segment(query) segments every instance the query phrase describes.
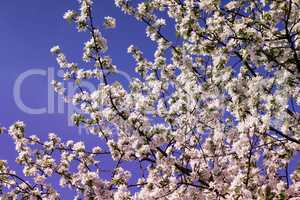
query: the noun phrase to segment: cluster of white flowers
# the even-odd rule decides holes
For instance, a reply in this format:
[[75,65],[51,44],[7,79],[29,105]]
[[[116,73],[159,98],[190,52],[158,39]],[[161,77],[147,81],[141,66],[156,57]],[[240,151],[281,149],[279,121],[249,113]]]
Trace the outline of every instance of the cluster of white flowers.
[[112,29],[116,27],[116,19],[112,17],[108,16],[104,18],[104,26],[109,29]]
[[55,92],[60,93],[58,94],[63,94],[65,90],[65,89],[62,84],[63,83],[53,80],[51,83],[51,84],[53,87]]
[[86,29],[90,14],[91,8],[93,2],[90,0],[79,0],[80,4],[80,13],[77,17],[76,19],[77,27],[79,31],[85,31]]
[[[136,4],[126,0],[115,0],[115,4],[125,13],[133,16],[141,23],[145,23],[147,36],[154,42],[157,48],[153,53],[153,61],[145,57],[142,50],[132,45],[128,47],[128,51],[135,59],[138,76],[132,79],[128,91],[117,81],[110,79],[110,74],[116,70],[111,57],[107,54],[108,42],[93,22],[90,0],[80,0],[80,12],[66,11],[64,19],[75,22],[79,31],[86,31],[90,36],[83,49],[83,59],[90,68],[81,67],[69,62],[58,46],[52,47],[51,52],[56,55],[58,64],[64,71],[64,81],[75,81],[80,90],[70,97],[70,103],[80,106],[81,112],[72,114],[72,120],[76,126],[83,125],[105,145],[90,149],[83,142],[68,141],[64,143],[57,135],[51,133],[43,143],[36,135],[26,137],[24,123],[18,121],[7,130],[14,140],[18,152],[17,163],[23,166],[24,175],[31,176],[38,187],[34,187],[28,182],[16,179],[16,174],[9,171],[6,162],[0,160],[0,173],[5,173],[5,182],[0,180],[0,187],[9,188],[4,197],[35,197],[39,199],[56,199],[58,194],[48,182],[47,177],[54,175],[60,176],[60,186],[72,188],[78,199],[110,199],[123,200],[184,199],[298,199],[300,195],[300,166],[293,173],[289,163],[299,151],[300,139],[300,95],[299,4],[295,1],[231,1],[224,5],[220,1],[166,0],[141,1]],[[87,92],[81,86],[81,79],[102,81],[95,91]],[[115,28],[116,20],[111,17],[105,17],[104,26],[108,28]],[[57,92],[64,94],[63,83],[53,80],[53,86]],[[167,24],[174,27],[177,40],[171,41],[170,30],[164,31]],[[109,168],[102,161],[108,160],[100,155],[109,155],[113,161]],[[111,172],[111,178],[105,179],[103,173]],[[137,166],[131,171],[128,166],[127,162]],[[53,153],[60,155],[59,160]]]
[[53,47],[50,49],[50,52],[54,54],[59,54],[61,51],[59,46],[58,45]]
[[[94,55],[98,53],[98,51],[104,52],[107,51],[108,47],[107,48],[107,43],[106,39],[102,36],[101,32],[97,29],[94,30],[90,40],[85,43],[83,54],[83,60],[86,62],[90,62],[92,58],[96,59],[96,55]],[[94,65],[101,65],[101,63],[97,63]],[[96,53],[95,51],[96,49]]]
[[63,17],[66,21],[70,22],[74,20],[77,15],[77,13],[76,12],[72,10],[68,10],[64,15]]

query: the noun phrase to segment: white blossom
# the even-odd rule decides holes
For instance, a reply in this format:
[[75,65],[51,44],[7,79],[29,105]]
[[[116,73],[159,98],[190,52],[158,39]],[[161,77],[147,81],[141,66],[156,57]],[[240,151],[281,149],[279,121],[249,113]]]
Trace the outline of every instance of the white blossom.
[[109,29],[112,29],[116,27],[116,19],[112,17],[108,16],[104,18],[104,26]]

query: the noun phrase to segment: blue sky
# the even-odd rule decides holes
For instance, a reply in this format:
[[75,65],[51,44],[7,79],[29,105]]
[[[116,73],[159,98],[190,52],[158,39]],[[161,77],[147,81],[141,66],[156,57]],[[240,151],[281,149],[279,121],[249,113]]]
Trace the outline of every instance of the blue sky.
[[[51,67],[57,71],[58,69],[55,58],[49,51],[52,46],[59,45],[66,55],[69,61],[77,63],[81,63],[81,59],[83,44],[90,37],[85,33],[77,33],[74,26],[65,22],[62,18],[63,13],[68,9],[77,9],[78,5],[76,0],[57,0],[45,1],[35,0],[21,1],[13,0],[0,3],[0,23],[1,29],[0,34],[1,42],[0,53],[1,57],[0,61],[1,69],[0,79],[1,99],[1,106],[0,120],[1,124],[7,126],[18,120],[25,120],[28,132],[33,132],[38,134],[47,133],[51,131],[59,133],[68,131],[66,115],[57,113],[57,105],[54,114],[30,115],[25,113],[17,107],[13,97],[13,87],[18,76],[27,70],[35,69],[46,70]],[[95,19],[97,24],[102,24],[103,17],[109,15],[117,18],[117,28],[113,30],[104,30],[104,36],[109,40],[109,48],[108,53],[113,59],[114,64],[121,70],[133,75],[134,71],[134,62],[130,55],[127,54],[127,48],[130,44],[134,43],[149,55],[153,47],[153,43],[145,38],[145,26],[136,22],[134,18],[126,16],[117,8],[115,8],[112,0],[101,0],[101,3],[95,3]],[[35,75],[26,79],[22,85],[22,98],[25,104],[31,107],[36,108],[47,106],[48,93],[47,88],[47,77]]]

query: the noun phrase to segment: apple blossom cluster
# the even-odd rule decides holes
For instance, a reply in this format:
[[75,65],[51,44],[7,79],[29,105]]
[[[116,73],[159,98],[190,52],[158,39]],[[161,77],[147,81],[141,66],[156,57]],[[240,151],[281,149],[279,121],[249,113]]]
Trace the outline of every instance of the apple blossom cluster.
[[[113,194],[106,189],[110,183],[99,180],[99,175],[102,171],[97,157],[110,154],[99,147],[94,147],[91,151],[87,151],[83,142],[75,142],[71,140],[66,141],[65,143],[61,141],[60,137],[53,133],[49,133],[48,140],[42,142],[37,135],[26,136],[25,131],[25,124],[19,120],[9,128],[8,132],[14,141],[18,155],[15,161],[23,167],[23,175],[26,177],[31,177],[31,181],[29,181],[8,168],[6,161],[0,161],[1,192],[4,187],[10,190],[2,196],[5,199],[14,199],[18,198],[27,199],[61,199],[60,195],[52,185],[47,182],[51,176],[57,175],[60,176],[59,183],[61,187],[68,187],[78,193],[78,197],[88,198],[94,195],[98,196],[102,195],[106,199],[110,199]],[[70,171],[71,166],[75,164],[77,166],[75,171]],[[55,156],[57,154],[60,156]],[[107,198],[103,195],[105,194]]]
[[112,17],[108,16],[103,19],[105,19],[104,24],[105,27],[109,29],[112,29],[116,27],[116,19]]
[[[0,190],[8,197],[20,197],[38,199],[59,199],[59,190],[55,190],[47,179],[55,174],[60,177],[60,185],[74,191],[77,199],[149,200],[163,199],[178,200],[193,199],[197,200],[208,199],[287,199],[296,200],[300,198],[300,164],[294,171],[290,166],[291,160],[300,153],[300,4],[299,0],[277,1],[267,1],[233,0],[226,3],[219,0],[156,0],[145,1],[115,0],[115,4],[126,14],[135,18],[146,26],[145,34],[156,46],[153,60],[146,58],[142,50],[133,44],[127,49],[136,62],[136,76],[131,80],[129,90],[111,78],[117,69],[111,57],[107,55],[108,43],[100,29],[95,24],[92,12],[96,8],[91,0],[80,0],[80,12],[68,10],[64,15],[64,19],[75,24],[80,32],[84,31],[90,38],[84,45],[82,60],[86,62],[86,67],[81,67],[68,61],[58,45],[51,49],[64,73],[64,81],[74,82],[78,87],[78,91],[73,96],[64,96],[70,103],[80,107],[81,112],[72,114],[72,120],[76,126],[84,126],[100,141],[104,141],[106,145],[87,150],[83,142],[63,141],[55,134],[49,134],[48,140],[42,143],[37,136],[25,136],[25,125],[18,121],[7,130],[14,140],[19,155],[16,160],[23,168],[24,175],[33,178],[30,182],[10,170],[5,161],[0,161]],[[88,80],[99,83],[95,91],[87,91],[81,87],[81,80]],[[114,161],[109,169],[102,168],[102,159],[104,155],[111,157]],[[111,17],[106,17],[103,24],[105,28],[115,28],[116,20]],[[61,82],[53,81],[54,90],[61,94],[65,95]],[[164,29],[171,28],[175,36],[166,36]],[[131,170],[125,167],[128,162],[141,170]],[[75,163],[77,170],[70,170],[71,163]],[[110,179],[101,176],[110,171]],[[139,178],[133,178],[133,174]]]

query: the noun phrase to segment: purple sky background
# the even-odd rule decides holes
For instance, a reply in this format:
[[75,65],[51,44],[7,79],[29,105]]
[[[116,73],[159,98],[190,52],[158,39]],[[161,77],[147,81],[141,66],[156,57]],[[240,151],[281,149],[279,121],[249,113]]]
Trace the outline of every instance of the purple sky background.
[[[70,62],[81,63],[83,43],[89,39],[88,33],[77,33],[76,29],[73,24],[69,24],[61,18],[66,10],[79,8],[76,0],[28,0],[24,1],[16,0],[10,0],[8,1],[1,1],[0,6],[0,79],[0,124],[7,127],[18,120],[24,121],[27,125],[26,132],[29,134],[36,134],[42,138],[46,139],[49,132],[55,132],[64,140],[72,139],[75,140],[82,140],[90,146],[100,144],[99,140],[95,140],[95,136],[83,134],[79,135],[77,129],[73,127],[69,127],[67,123],[67,113],[61,114],[57,112],[57,97],[55,103],[55,113],[34,115],[25,113],[19,109],[14,100],[13,95],[13,88],[15,81],[20,74],[27,70],[34,69],[39,69],[46,70],[52,67],[57,73],[58,67],[55,58],[49,51],[52,46],[59,45],[67,57]],[[104,30],[103,34],[107,38],[109,46],[108,54],[112,57],[114,64],[122,71],[134,76],[134,68],[135,64],[133,58],[126,52],[129,45],[134,44],[142,50],[150,60],[153,56],[154,43],[147,39],[145,33],[145,25],[137,21],[133,18],[123,14],[120,9],[115,7],[113,0],[95,0],[94,11],[96,24],[101,25],[105,16],[111,16],[117,18],[117,28],[113,30]],[[22,97],[25,104],[33,108],[46,107],[48,99],[48,84],[46,76],[32,76],[26,80],[22,86]],[[8,160],[10,166],[15,167],[14,161],[16,154],[13,142],[7,135],[0,135],[0,159],[4,160]],[[289,167],[292,172],[299,161],[300,156],[297,156]],[[68,190],[62,190],[62,197],[71,197]],[[167,34],[172,32],[172,29],[164,30]],[[16,168],[19,172],[20,168]]]

